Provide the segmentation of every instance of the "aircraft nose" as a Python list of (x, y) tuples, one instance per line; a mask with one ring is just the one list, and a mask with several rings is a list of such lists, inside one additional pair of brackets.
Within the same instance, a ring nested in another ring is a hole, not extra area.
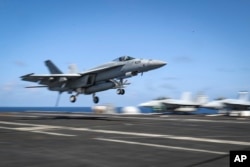
[(159, 68), (167, 64), (168, 63), (163, 61), (157, 60), (151, 60), (150, 62), (149, 60), (149, 65), (150, 65), (152, 69)]
[(167, 64), (166, 62), (158, 60), (154, 60), (153, 63), (155, 66), (161, 67)]

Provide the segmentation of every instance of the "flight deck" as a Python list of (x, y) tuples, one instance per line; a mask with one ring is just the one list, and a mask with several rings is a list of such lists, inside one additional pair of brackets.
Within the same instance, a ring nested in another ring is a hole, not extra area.
[(238, 117), (194, 115), (104, 115), (78, 113), (44, 112), (0, 112), (0, 158), (1, 166), (31, 166), (42, 167), (46, 166), (61, 167), (76, 166), (111, 167), (126, 167), (130, 166), (153, 167), (177, 166), (180, 167), (212, 166), (229, 166), (229, 150), (250, 150), (250, 119)]

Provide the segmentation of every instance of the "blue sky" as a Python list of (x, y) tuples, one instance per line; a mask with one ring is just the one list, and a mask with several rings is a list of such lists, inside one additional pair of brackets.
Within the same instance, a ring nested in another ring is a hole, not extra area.
[[(123, 55), (127, 55), (140, 58), (149, 58), (162, 60), (168, 62), (168, 66), (129, 79), (132, 84), (127, 87), (125, 96), (117, 96), (114, 89), (96, 94), (100, 97), (100, 104), (112, 103), (116, 106), (136, 105), (160, 96), (166, 96), (178, 99), (183, 91), (190, 91), (194, 94), (201, 92), (207, 95), (212, 99), (221, 96), (232, 98), (237, 98), (237, 91), (244, 90), (250, 91), (250, 1), (245, 0), (122, 0), (23, 0), (0, 0), (0, 54), (1, 58), (0, 83), (0, 106), (54, 106), (58, 94), (44, 89), (24, 89), (25, 86), (35, 85), (32, 83), (21, 81), (19, 77), (28, 73), (48, 73), (43, 60), (51, 59), (62, 71), (67, 72), (69, 64), (77, 64), (79, 70), (81, 71), (109, 61)], [(65, 92), (61, 97), (60, 106), (89, 106), (93, 105), (91, 96), (80, 95), (76, 103), (72, 104), (69, 101), (69, 95)]]

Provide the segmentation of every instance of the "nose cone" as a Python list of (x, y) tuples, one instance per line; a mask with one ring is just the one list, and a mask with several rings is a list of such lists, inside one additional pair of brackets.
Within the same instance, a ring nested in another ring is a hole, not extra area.
[(153, 63), (155, 66), (160, 67), (161, 67), (167, 64), (166, 62), (158, 60), (154, 60)]
[(157, 60), (153, 60), (149, 61), (149, 64), (148, 64), (150, 68), (150, 69), (154, 69), (159, 68), (166, 65), (167, 63), (163, 61)]

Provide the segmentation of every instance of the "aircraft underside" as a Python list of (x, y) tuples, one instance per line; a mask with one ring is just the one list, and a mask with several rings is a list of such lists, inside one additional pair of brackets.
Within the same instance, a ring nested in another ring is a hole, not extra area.
[(96, 97), (96, 92), (104, 91), (110, 89), (117, 89), (116, 92), (119, 95), (123, 95), (125, 94), (125, 90), (123, 88), (126, 86), (124, 85), (128, 85), (131, 83), (124, 82), (123, 79), (117, 80), (113, 79), (106, 82), (104, 82), (98, 83), (94, 85), (87, 88), (78, 88), (74, 90), (76, 93), (75, 95), (71, 95), (70, 97), (70, 101), (73, 103), (76, 102), (77, 98), (77, 96), (81, 94), (85, 94), (87, 95), (92, 94), (93, 101), (96, 105), (99, 101), (99, 97), (97, 95)]
[[(71, 95), (70, 98), (70, 102), (74, 103), (75, 101), (76, 103), (77, 97), (80, 93), (75, 94), (77, 95)], [(99, 97), (95, 95), (97, 94), (95, 93), (92, 94), (93, 101), (96, 105), (99, 101)], [(119, 95), (124, 95), (125, 94), (125, 90), (123, 89), (117, 89), (116, 93)]]

